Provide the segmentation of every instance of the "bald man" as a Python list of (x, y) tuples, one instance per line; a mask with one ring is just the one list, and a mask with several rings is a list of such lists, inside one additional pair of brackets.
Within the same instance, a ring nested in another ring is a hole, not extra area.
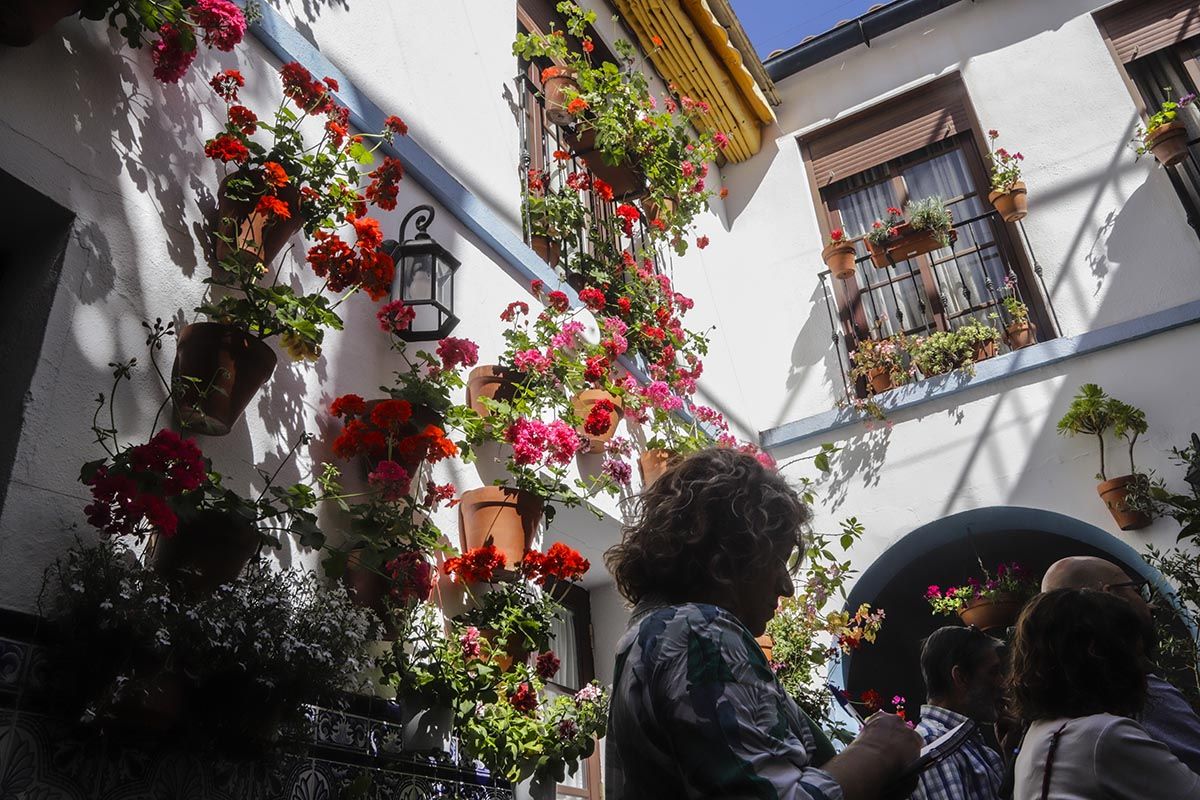
[(1152, 595), (1145, 579), (1133, 579), (1119, 566), (1101, 558), (1081, 556), (1064, 558), (1050, 566), (1044, 575), (1041, 587), (1043, 592), (1064, 588), (1088, 588), (1108, 592), (1127, 601), (1143, 622), (1147, 660), (1147, 699), (1141, 720), (1142, 725), (1151, 736), (1164, 744), (1194, 772), (1200, 774), (1200, 720), (1180, 691), (1153, 672), (1154, 664), (1150, 661), (1157, 642), (1157, 636), (1149, 599)]

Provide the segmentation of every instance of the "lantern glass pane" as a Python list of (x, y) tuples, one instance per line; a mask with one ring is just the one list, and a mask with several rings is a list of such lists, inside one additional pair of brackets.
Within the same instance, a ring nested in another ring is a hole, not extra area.
[(412, 305), (415, 316), (410, 329), (418, 333), (422, 333), (435, 331), (441, 326), (442, 316), (440, 309), (432, 303), (426, 302)]
[(448, 264), (441, 262), (438, 265), (439, 269), (436, 278), (435, 293), (435, 298), (443, 307), (452, 308), (453, 303), (452, 288), (452, 282), (453, 272)]
[(434, 272), (436, 260), (432, 253), (425, 252), (405, 256), (403, 296), (406, 301), (411, 302), (434, 299)]

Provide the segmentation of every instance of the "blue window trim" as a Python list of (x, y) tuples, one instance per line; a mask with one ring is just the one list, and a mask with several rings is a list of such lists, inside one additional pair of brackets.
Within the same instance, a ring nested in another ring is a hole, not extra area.
[[(1021, 374), (1200, 322), (1200, 300), (1187, 303), (1074, 336), (1055, 339), (980, 362), (973, 377), (957, 373), (896, 388), (886, 393), (877, 403), (889, 417), (899, 412), (1008, 379)], [(866, 418), (864, 413), (851, 408), (841, 408), (800, 419), (759, 433), (761, 446), (769, 450), (795, 444), (814, 437), (823, 436), (863, 422)]]

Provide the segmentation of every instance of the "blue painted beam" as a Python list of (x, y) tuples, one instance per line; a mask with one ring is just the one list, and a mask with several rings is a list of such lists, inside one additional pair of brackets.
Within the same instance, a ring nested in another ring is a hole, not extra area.
[[(973, 377), (956, 373), (899, 387), (886, 393), (877, 403), (887, 416), (909, 409), (1010, 378), (1014, 376), (1200, 322), (1200, 300), (1184, 304), (1074, 336), (1055, 339), (984, 361), (976, 365), (976, 373)], [(865, 418), (863, 413), (849, 407), (827, 411), (760, 432), (760, 444), (765, 449), (771, 450), (830, 433), (861, 423)]]

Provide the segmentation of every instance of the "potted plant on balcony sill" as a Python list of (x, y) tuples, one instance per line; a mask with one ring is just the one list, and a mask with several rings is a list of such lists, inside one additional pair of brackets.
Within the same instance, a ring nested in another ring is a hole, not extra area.
[(824, 263), (830, 270), (835, 279), (849, 279), (854, 277), (856, 268), (855, 262), (857, 254), (854, 242), (846, 237), (843, 229), (838, 228), (831, 231), (830, 236), (822, 252), (822, 259)]
[(1028, 306), (1020, 298), (1017, 292), (1017, 285), (1015, 277), (1011, 274), (1005, 277), (1005, 295), (1002, 299), (1002, 304), (1010, 319), (1009, 323), (1006, 328), (1006, 339), (1011, 350), (1018, 350), (1036, 343), (1036, 325), (1030, 321)]
[(907, 203), (903, 211), (894, 207), (888, 208), (886, 218), (874, 222), (865, 237), (871, 253), (872, 262), (879, 268), (886, 268), (892, 263), (919, 256), (950, 245), (957, 238), (951, 213), (940, 197), (928, 197)]
[[(972, 318), (954, 332), (961, 345), (962, 352), (966, 354), (961, 366), (967, 366), (967, 362), (973, 364), (994, 357), (997, 353), (997, 344), (1001, 336), (997, 329), (976, 319)], [(993, 314), (993, 318), (998, 316)]]
[(527, 189), (522, 209), (523, 223), (530, 234), (530, 245), (551, 268), (558, 267), (564, 245), (573, 249), (578, 247), (580, 230), (585, 226), (586, 213), (581, 191), (590, 189), (592, 178), (584, 173), (569, 172), (567, 160), (556, 159), (554, 166), (545, 172), (530, 168), (526, 182)]
[(1176, 101), (1166, 100), (1157, 112), (1150, 116), (1144, 126), (1140, 126), (1132, 142), (1137, 158), (1150, 152), (1163, 167), (1176, 166), (1188, 157), (1188, 128), (1178, 117), (1180, 109), (1189, 105), (1195, 100), (1195, 94), (1188, 94)]
[(999, 564), (994, 576), (983, 568), (984, 579), (970, 578), (963, 585), (947, 587), (944, 591), (937, 585), (928, 586), (925, 596), (935, 614), (946, 615), (957, 614), (966, 625), (973, 625), (984, 631), (1004, 629), (1014, 624), (1024, 605), (1038, 590), (1037, 582), (1029, 577), (1027, 571), (1020, 563)]
[(901, 332), (881, 339), (868, 339), (860, 340), (854, 352), (850, 354), (851, 365), (850, 376), (852, 382), (861, 378), (866, 380), (872, 394), (879, 394), (909, 382), (916, 376), (911, 350), (916, 341)]
[(59, 20), (77, 13), (83, 18), (98, 21), (106, 19), (135, 50), (151, 44), (154, 77), (165, 83), (175, 83), (185, 74), (196, 56), (199, 42), (225, 52), (231, 52), (242, 40), (249, 21), (241, 9), (229, 0), (184, 0), (172, 3), (143, 3), (132, 0), (7, 0), (0, 8), (0, 46), (27, 46), (50, 30)]
[(1006, 223), (1016, 222), (1024, 218), (1028, 213), (1026, 184), (1021, 180), (1021, 163), (1024, 158), (1021, 152), (1010, 153), (1003, 147), (993, 147), (1000, 133), (993, 129), (988, 131), (989, 160), (991, 164), (991, 191), (988, 198)]
[[(1133, 449), (1139, 436), (1148, 430), (1144, 411), (1109, 396), (1097, 384), (1084, 384), (1073, 399), (1067, 413), (1058, 421), (1057, 430), (1062, 435), (1088, 434), (1096, 436), (1099, 442), (1100, 466), (1098, 492), (1121, 530), (1134, 530), (1148, 527), (1153, 520), (1149, 498), (1150, 482), (1147, 476), (1137, 471), (1133, 458)], [(1114, 436), (1128, 442), (1131, 473), (1111, 479), (1107, 478), (1104, 446), (1105, 436), (1110, 431)]]

